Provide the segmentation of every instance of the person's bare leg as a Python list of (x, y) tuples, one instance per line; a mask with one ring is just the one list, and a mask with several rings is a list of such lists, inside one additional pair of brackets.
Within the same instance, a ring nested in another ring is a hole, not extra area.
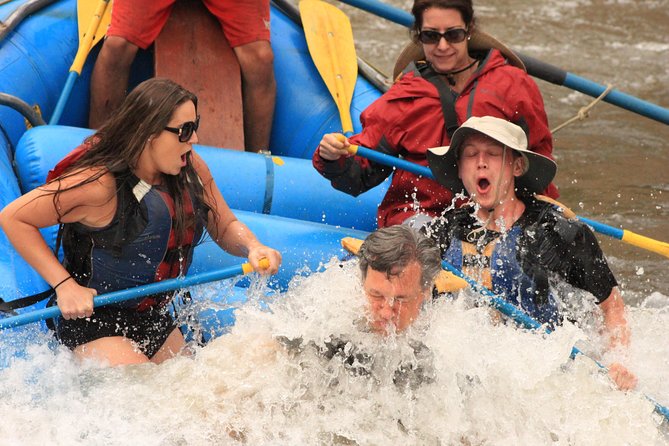
[(136, 346), (130, 339), (120, 336), (109, 337), (101, 338), (79, 346), (73, 350), (78, 359), (82, 360), (87, 359), (92, 359), (110, 366), (115, 366), (145, 363), (149, 360)]
[(92, 74), (90, 88), (89, 128), (98, 129), (114, 110), (119, 107), (125, 97), (127, 88), (130, 69), (138, 50), (137, 46), (120, 37), (110, 36), (105, 40), (96, 62)]
[(164, 343), (159, 350), (151, 359), (152, 362), (159, 364), (168, 359), (170, 359), (181, 353), (188, 355), (190, 353), (185, 348), (186, 345), (184, 337), (179, 328), (175, 328)]
[(273, 69), (273, 53), (269, 41), (258, 41), (233, 48), (240, 65), (242, 77), (242, 86), (245, 146), (246, 150), (255, 152), (269, 148), (270, 137), (274, 110), (276, 91), (276, 84)]

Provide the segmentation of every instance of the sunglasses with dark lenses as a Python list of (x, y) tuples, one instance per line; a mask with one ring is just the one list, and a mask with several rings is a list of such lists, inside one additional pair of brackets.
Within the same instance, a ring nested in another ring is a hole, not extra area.
[(178, 127), (165, 127), (164, 130), (165, 130), (178, 135), (179, 141), (183, 143), (188, 142), (191, 138), (193, 134), (197, 130), (199, 126), (200, 116), (198, 115), (195, 121), (189, 121), (184, 123)]
[(422, 30), (418, 35), (419, 41), (425, 44), (438, 44), (443, 37), (448, 43), (459, 43), (465, 40), (467, 34), (467, 30), (463, 28), (455, 28), (447, 30), (443, 33), (433, 30)]

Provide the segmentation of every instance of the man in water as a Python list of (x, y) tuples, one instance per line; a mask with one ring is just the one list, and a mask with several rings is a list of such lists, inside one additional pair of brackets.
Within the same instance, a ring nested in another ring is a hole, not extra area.
[[(545, 156), (529, 151), (526, 134), (519, 126), (498, 117), (470, 117), (454, 133), (450, 147), (433, 148), (428, 151), (429, 166), (438, 182), (456, 192), (463, 191), (471, 197), (471, 205), (447, 211), (425, 229), (436, 240), (446, 260), (541, 323), (551, 327), (561, 324), (562, 316), (551, 284), (564, 283), (593, 294), (601, 310), (610, 347), (629, 345), (630, 332), (625, 317), (625, 306), (615, 278), (608, 265), (593, 233), (587, 226), (577, 221), (569, 220), (551, 204), (537, 199), (533, 194), (540, 193), (551, 182), (556, 172), (555, 162)], [(618, 363), (613, 363), (608, 372), (621, 390), (635, 387), (637, 378)]]
[[(380, 229), (372, 233), (364, 240), (358, 252), (363, 289), (368, 303), (367, 323), (360, 331), (372, 331), (381, 335), (404, 332), (419, 315), (425, 301), (431, 299), (436, 278), (441, 269), (440, 251), (432, 240), (407, 225), (397, 225)], [(296, 355), (306, 351), (315, 351), (319, 357), (342, 364), (345, 370), (353, 376), (364, 376), (379, 382), (389, 371), (393, 382), (399, 389), (414, 388), (433, 379), (432, 354), (422, 342), (412, 339), (406, 340), (409, 348), (401, 358), (396, 358), (389, 370), (386, 363), (378, 358), (378, 351), (372, 354), (368, 348), (359, 344), (360, 339), (349, 339), (349, 335), (334, 334), (323, 341), (304, 341), (302, 337), (290, 339), (281, 335), (276, 338), (290, 354)]]
[(441, 269), (440, 252), (436, 245), (428, 238), (406, 225), (396, 225), (377, 230), (366, 238), (359, 251), (359, 262), (365, 295), (369, 303), (370, 325), (373, 331), (384, 334), (390, 331), (403, 331), (412, 323), (419, 314), (425, 300), (431, 298), (435, 280)]

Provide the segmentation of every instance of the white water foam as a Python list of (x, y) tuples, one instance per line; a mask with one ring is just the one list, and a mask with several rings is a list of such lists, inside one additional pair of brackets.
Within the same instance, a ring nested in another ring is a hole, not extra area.
[[(641, 392), (619, 392), (589, 358), (568, 359), (573, 344), (587, 342), (597, 351), (596, 325), (580, 329), (569, 323), (550, 335), (540, 335), (495, 322), (488, 307), (471, 307), (466, 296), (453, 300), (444, 299), (428, 304), (422, 316), (407, 333), (383, 338), (363, 330), (365, 309), (355, 262), (332, 262), (324, 272), (295, 279), (288, 293), (275, 298), (266, 311), (253, 301), (237, 310), (237, 322), (230, 332), (197, 351), (195, 358), (180, 357), (159, 366), (146, 365), (112, 369), (77, 363), (69, 352), (48, 342), (46, 335), (35, 335), (23, 349), (24, 355), (0, 370), (0, 434), (3, 444), (101, 445), (320, 444), (445, 444), (490, 445), (544, 444), (559, 445), (669, 445), (660, 417)], [(666, 378), (669, 349), (663, 335), (669, 320), (668, 298), (656, 292), (629, 313), (634, 337), (630, 351), (605, 354), (602, 361), (621, 360), (639, 377), (641, 390), (667, 404), (669, 387)], [(342, 352), (331, 359), (319, 351), (334, 340), (341, 340)], [(1, 342), (6, 355), (10, 348), (11, 331)], [(420, 371), (403, 375), (396, 372), (403, 367)]]

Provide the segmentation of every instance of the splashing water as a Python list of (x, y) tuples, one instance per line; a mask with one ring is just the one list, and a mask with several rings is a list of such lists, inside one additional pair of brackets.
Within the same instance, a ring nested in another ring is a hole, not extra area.
[[(257, 304), (258, 295), (250, 297), (251, 302), (236, 309), (236, 323), (230, 332), (197, 349), (195, 357), (180, 357), (158, 366), (151, 364), (121, 368), (101, 368), (91, 363), (78, 364), (66, 349), (54, 345), (47, 335), (35, 328), (6, 332), (2, 339), (3, 366), (0, 372), (0, 436), (5, 444), (97, 444), (190, 445), (231, 444), (436, 444), (497, 445), (538, 444), (581, 445), (601, 444), (650, 445), (669, 444), (661, 418), (640, 392), (625, 393), (615, 390), (606, 375), (588, 358), (568, 359), (572, 345), (581, 341), (596, 345), (596, 327), (567, 324), (550, 335), (541, 335), (496, 322), (488, 307), (471, 307), (466, 297), (429, 302), (421, 316), (407, 332), (384, 338), (365, 330), (365, 303), (355, 260), (342, 264), (333, 260), (322, 273), (295, 278), (287, 293), (271, 298), (267, 308)], [(613, 352), (603, 356), (602, 361), (621, 360), (639, 376), (640, 390), (661, 400), (669, 394), (664, 369), (669, 361), (669, 347), (660, 341), (669, 320), (669, 298), (656, 292), (647, 298), (648, 305), (630, 309), (633, 343), (627, 353)]]

